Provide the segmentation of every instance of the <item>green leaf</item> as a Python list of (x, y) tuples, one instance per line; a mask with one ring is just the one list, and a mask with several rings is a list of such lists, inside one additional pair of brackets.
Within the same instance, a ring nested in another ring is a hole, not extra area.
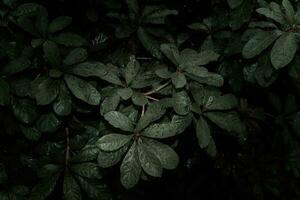
[[(165, 22), (166, 17), (170, 15), (176, 15), (179, 13), (175, 10), (172, 10), (159, 7), (153, 6), (149, 10), (151, 9), (151, 12), (143, 12), (142, 22), (144, 23), (157, 24), (164, 24)], [(147, 9), (146, 7), (145, 11)]]
[(286, 24), (285, 23), (285, 20), (282, 12), (278, 12), (277, 10), (274, 10), (270, 8), (258, 8), (256, 11), (260, 14), (277, 22), (282, 25)]
[(229, 5), (231, 9), (235, 9), (236, 8), (240, 5), (242, 4), (243, 0), (227, 0), (227, 2)]
[(181, 68), (193, 67), (202, 65), (206, 65), (211, 62), (216, 61), (218, 60), (219, 56), (220, 55), (211, 50), (205, 50), (198, 53), (193, 50), (189, 49), (186, 49), (181, 52), (181, 60), (180, 64)]
[(73, 74), (76, 75), (84, 77), (95, 77), (102, 78), (108, 73), (105, 65), (99, 62), (83, 62), (85, 63), (81, 63), (68, 69), (68, 72)]
[(67, 16), (61, 16), (56, 18), (49, 24), (48, 31), (51, 33), (57, 32), (62, 30), (68, 26), (72, 23), (72, 18)]
[(10, 101), (10, 89), (9, 85), (6, 81), (1, 78), (0, 79), (0, 105), (3, 106), (9, 105)]
[(279, 69), (284, 67), (290, 63), (294, 58), (295, 55), (298, 48), (296, 37), (294, 33), (285, 33), (276, 41), (272, 49), (271, 54), (271, 62), (275, 69)]
[(140, 65), (136, 59), (133, 56), (131, 57), (129, 62), (124, 70), (124, 75), (127, 85), (129, 85), (137, 75), (139, 71), (140, 67)]
[(139, 106), (143, 106), (147, 104), (148, 103), (148, 99), (147, 98), (143, 93), (135, 92), (134, 92), (132, 96), (132, 101), (135, 105)]
[(60, 51), (57, 45), (53, 42), (48, 40), (43, 43), (43, 47), (44, 55), (45, 60), (49, 62), (52, 66), (58, 67), (60, 65), (61, 61)]
[(185, 115), (189, 113), (190, 111), (191, 103), (190, 99), (188, 95), (185, 91), (180, 91), (182, 92), (175, 93), (173, 96), (173, 106), (176, 113), (180, 115)]
[(293, 7), (290, 1), (288, 0), (283, 0), (282, 3), (284, 9), (287, 16), (291, 23), (293, 21), (294, 19), (295, 12)]
[(218, 96), (210, 96), (208, 100), (208, 102), (206, 102), (205, 108), (208, 110), (228, 110), (234, 108), (238, 106), (238, 102), (237, 98), (234, 95), (230, 94), (226, 94), (228, 95)]
[(112, 133), (104, 136), (99, 139), (96, 144), (102, 151), (115, 151), (119, 149), (128, 143), (132, 138), (132, 136), (126, 135), (116, 134)]
[(139, 159), (138, 155), (138, 151), (136, 142), (134, 142), (132, 146), (130, 148), (122, 162), (122, 163), (120, 167), (121, 181), (122, 185), (127, 189), (129, 189), (133, 187), (138, 183), (142, 170)]
[(101, 179), (102, 177), (100, 170), (96, 163), (86, 162), (88, 163), (72, 164), (70, 168), (73, 173), (75, 173), (80, 176), (83, 177), (91, 179)]
[(75, 179), (74, 178), (70, 173), (66, 172), (64, 176), (63, 188), (63, 192), (64, 198), (66, 200), (80, 200), (82, 199), (81, 195), (81, 191), (79, 186)]
[(186, 78), (184, 74), (180, 72), (174, 72), (172, 75), (172, 82), (176, 89), (177, 88), (181, 88), (185, 86), (187, 82)]
[(170, 137), (175, 136), (177, 132), (176, 133), (176, 128), (174, 127), (172, 123), (156, 123), (158, 124), (153, 124), (147, 127), (142, 133), (142, 135), (148, 137), (153, 138), (157, 138), (161, 139)]
[(9, 75), (17, 73), (22, 71), (30, 67), (31, 63), (29, 59), (24, 57), (20, 57), (20, 58), (15, 59), (4, 66), (2, 70), (4, 73)]
[(121, 88), (117, 90), (118, 95), (124, 100), (127, 100), (132, 97), (133, 93), (132, 89), (130, 88)]
[(161, 103), (162, 102), (155, 102), (150, 104), (149, 104), (145, 113), (140, 119), (136, 127), (136, 131), (140, 131), (146, 127), (151, 123), (159, 119), (163, 116), (166, 111), (166, 110)]
[(201, 117), (197, 120), (196, 127), (196, 133), (199, 145), (202, 148), (206, 148), (209, 144), (211, 140), (211, 137), (210, 128), (206, 121), (203, 117), (199, 116)]
[(61, 84), (61, 87), (60, 87), (58, 96), (56, 100), (53, 104), (53, 109), (56, 114), (60, 116), (66, 116), (70, 114), (72, 110), (72, 102), (71, 97), (65, 85), (63, 84)]
[(129, 132), (133, 131), (134, 127), (134, 125), (132, 121), (125, 115), (117, 111), (110, 111), (104, 115), (104, 117), (111, 125), (124, 131), (128, 131)]
[(52, 113), (48, 114), (41, 115), (41, 116), (37, 121), (36, 125), (39, 131), (40, 130), (42, 132), (54, 132), (60, 127), (61, 123), (61, 121)]
[(26, 3), (19, 5), (12, 13), (12, 15), (18, 17), (26, 15), (31, 15), (37, 12), (40, 7), (40, 5), (39, 4), (31, 3)]
[(88, 55), (87, 56), (87, 51), (85, 49), (81, 48), (76, 48), (69, 52), (69, 53), (63, 61), (63, 64), (66, 66), (74, 65), (74, 64), (82, 62), (87, 59)]
[(243, 133), (244, 130), (243, 125), (240, 119), (238, 114), (234, 112), (227, 113), (215, 112), (209, 112), (204, 114), (207, 117), (214, 123), (221, 128), (224, 129), (229, 132)]
[(143, 141), (146, 145), (149, 151), (153, 152), (153, 153), (159, 160), (163, 168), (171, 170), (176, 168), (177, 167), (179, 162), (179, 158), (177, 154), (172, 148), (167, 145), (156, 141), (151, 139), (148, 139), (144, 138)]
[(191, 124), (192, 120), (192, 115), (190, 114), (183, 116), (174, 115), (170, 124), (170, 126), (172, 126), (175, 131), (175, 133), (172, 133), (176, 135), (181, 133)]
[(97, 160), (99, 166), (103, 168), (107, 168), (112, 166), (116, 164), (120, 161), (127, 150), (128, 149), (128, 145), (125, 145), (119, 149), (115, 151), (108, 152), (104, 151), (99, 151), (99, 152)]
[(111, 96), (106, 97), (103, 101), (101, 105), (100, 111), (101, 115), (103, 115), (107, 113), (116, 109), (119, 104), (120, 100), (120, 97), (117, 92), (113, 92), (109, 95)]
[(47, 105), (54, 101), (56, 98), (59, 92), (59, 87), (60, 81), (55, 80), (53, 79), (47, 78), (40, 83), (37, 88), (37, 93), (36, 91), (35, 97), (37, 101), (37, 105)]
[(37, 107), (34, 105), (32, 101), (24, 99), (25, 100), (20, 100), (14, 99), (12, 102), (12, 106), (13, 112), (16, 118), (22, 122), (28, 124), (34, 122), (38, 115)]
[(0, 164), (0, 183), (1, 185), (6, 182), (8, 178), (7, 175), (5, 168), (6, 167), (2, 164)]
[(31, 192), (29, 199), (30, 200), (44, 200), (52, 193), (59, 178), (60, 174), (61, 173), (56, 173), (51, 176), (46, 178), (41, 181), (35, 186)]
[(20, 126), (21, 130), (26, 138), (33, 141), (37, 141), (39, 140), (41, 136), (41, 132), (35, 128), (34, 127), (30, 127)]
[(144, 47), (147, 51), (151, 53), (151, 55), (155, 57), (156, 58), (160, 59), (161, 57), (160, 46), (159, 42), (148, 33), (142, 28), (140, 27), (138, 30), (138, 37)]
[(140, 140), (138, 142), (138, 150), (139, 160), (142, 167), (145, 172), (149, 175), (155, 177), (161, 177), (162, 175), (163, 169), (161, 164), (159, 160), (154, 153), (149, 150), (143, 142), (144, 141)]
[(208, 85), (219, 87), (223, 85), (224, 84), (224, 80), (222, 76), (216, 73), (208, 72), (206, 68), (202, 67), (190, 67), (185, 69), (185, 70), (187, 73), (186, 75), (191, 79), (196, 81), (200, 83), (204, 83)]
[(255, 4), (254, 4), (252, 0), (243, 0), (241, 4), (230, 13), (230, 24), (229, 22), (230, 27), (234, 30), (236, 30), (240, 28), (251, 19), (252, 12)]
[(172, 43), (168, 43), (170, 44), (162, 44), (160, 47), (161, 50), (164, 55), (177, 66), (179, 65), (180, 61), (180, 55), (178, 49), (176, 45)]
[(79, 176), (76, 177), (76, 178), (79, 182), (81, 187), (88, 196), (92, 199), (110, 200), (112, 199), (111, 194), (106, 184), (104, 184), (99, 181), (95, 182), (96, 181), (89, 181), (89, 179), (85, 179)]
[(99, 105), (101, 97), (100, 94), (96, 88), (89, 83), (83, 80), (71, 75), (66, 75), (64, 78), (66, 82), (68, 87), (71, 91), (75, 97), (91, 105)]
[(67, 46), (76, 47), (84, 46), (88, 43), (87, 42), (84, 38), (79, 35), (72, 33), (60, 33), (60, 34), (53, 36), (52, 40), (57, 43), (63, 45)]
[(273, 32), (261, 31), (257, 31), (254, 35), (246, 44), (243, 49), (242, 54), (244, 58), (249, 59), (254, 57), (258, 55), (271, 45), (278, 37), (280, 35)]

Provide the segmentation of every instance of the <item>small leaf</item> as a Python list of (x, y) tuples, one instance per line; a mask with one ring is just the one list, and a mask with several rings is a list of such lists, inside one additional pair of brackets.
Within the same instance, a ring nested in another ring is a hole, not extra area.
[(52, 39), (53, 41), (59, 44), (67, 46), (76, 47), (85, 46), (87, 43), (87, 41), (79, 35), (72, 33), (61, 33), (57, 35), (55, 35)]
[(119, 149), (128, 143), (132, 138), (132, 136), (117, 134), (112, 133), (104, 136), (99, 139), (96, 144), (102, 151), (115, 151)]
[(149, 104), (145, 113), (140, 119), (136, 127), (136, 131), (140, 131), (149, 125), (150, 123), (155, 121), (159, 119), (163, 116), (166, 111), (166, 110), (161, 103), (162, 102), (156, 102)]
[(210, 128), (209, 126), (204, 118), (200, 116), (201, 117), (197, 120), (196, 127), (196, 133), (199, 145), (202, 148), (206, 148), (209, 144), (211, 140)]
[(180, 59), (180, 55), (178, 49), (175, 44), (171, 43), (167, 44), (162, 44), (160, 47), (161, 50), (165, 56), (177, 66), (178, 64), (179, 66)]
[(190, 111), (191, 103), (190, 99), (188, 95), (185, 91), (180, 91), (182, 92), (175, 93), (173, 96), (173, 106), (176, 113), (180, 115), (185, 115), (189, 113)]
[(104, 117), (111, 125), (122, 130), (131, 132), (134, 129), (134, 125), (132, 121), (125, 115), (117, 111), (112, 111), (105, 114)]
[(57, 119), (57, 117), (52, 113), (48, 114), (41, 115), (41, 117), (37, 120), (37, 124), (36, 125), (39, 131), (40, 130), (42, 132), (54, 132), (60, 127), (61, 123), (61, 121)]
[(32, 101), (26, 100), (13, 100), (12, 105), (13, 112), (17, 119), (24, 123), (28, 124), (33, 122), (37, 117), (38, 116), (38, 112), (36, 107), (33, 103)]
[(210, 96), (210, 99), (209, 97), (210, 102), (204, 106), (208, 110), (228, 110), (238, 106), (238, 102), (237, 98), (233, 95), (229, 94), (221, 96)]
[(135, 105), (139, 106), (143, 106), (147, 104), (148, 103), (148, 99), (146, 97), (143, 93), (135, 92), (134, 92), (132, 96), (132, 101)]
[(4, 66), (2, 70), (4, 73), (9, 75), (17, 73), (22, 71), (30, 67), (31, 63), (29, 59), (24, 57), (20, 57), (20, 58), (15, 59)]
[(97, 89), (87, 82), (74, 76), (70, 75), (66, 75), (64, 78), (66, 82), (68, 87), (71, 91), (75, 97), (91, 105), (99, 105), (101, 97), (100, 94)]
[(130, 88), (121, 88), (117, 90), (118, 95), (124, 100), (127, 100), (132, 97), (133, 93), (132, 89)]
[(59, 92), (59, 81), (48, 78), (47, 78), (40, 83), (37, 88), (37, 93), (36, 91), (35, 97), (37, 101), (37, 105), (47, 105), (54, 101), (56, 98)]
[(47, 41), (43, 43), (43, 47), (44, 55), (45, 60), (49, 62), (52, 66), (58, 67), (60, 65), (61, 61), (60, 51), (58, 47), (55, 42), (49, 41)]
[(57, 32), (62, 30), (68, 26), (72, 23), (72, 18), (67, 16), (61, 16), (56, 18), (49, 24), (48, 31), (51, 33)]
[(99, 62), (83, 62), (85, 63), (81, 63), (68, 69), (67, 69), (69, 73), (73, 73), (72, 74), (84, 77), (95, 77), (102, 78), (108, 73), (105, 65)]
[(35, 141), (39, 140), (41, 136), (41, 132), (35, 128), (29, 127), (20, 126), (21, 130), (26, 138), (30, 140)]
[(137, 60), (133, 57), (131, 57), (129, 62), (124, 70), (124, 74), (127, 85), (129, 85), (137, 75), (139, 71), (140, 67), (140, 65)]
[(121, 182), (123, 186), (127, 189), (129, 189), (133, 187), (138, 183), (142, 169), (139, 161), (137, 145), (135, 141), (132, 146), (130, 148), (122, 162), (120, 169), (121, 177)]
[(74, 64), (82, 62), (88, 57), (87, 52), (85, 49), (81, 48), (75, 48), (77, 49), (73, 49), (66, 57), (63, 61), (63, 64), (66, 66), (74, 65)]
[(276, 41), (272, 49), (271, 54), (271, 62), (275, 69), (279, 69), (286, 66), (287, 65), (293, 60), (295, 55), (298, 48), (296, 37), (294, 33), (285, 33)]
[(172, 75), (172, 82), (176, 89), (177, 88), (181, 88), (185, 86), (187, 82), (186, 78), (184, 74), (180, 72), (174, 72)]
[(99, 167), (94, 163), (86, 162), (88, 163), (72, 164), (70, 168), (72, 171), (73, 172), (82, 177), (88, 178), (91, 179), (98, 179), (102, 178)]

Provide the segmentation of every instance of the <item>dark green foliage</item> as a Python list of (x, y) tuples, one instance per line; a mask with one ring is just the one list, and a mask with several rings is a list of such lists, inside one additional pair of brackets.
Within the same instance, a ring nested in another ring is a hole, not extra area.
[(300, 30), (300, 3), (292, 0), (213, 0), (209, 1), (191, 0), (176, 1), (168, 0), (131, 0), (79, 1), (0, 0), (0, 200), (40, 200), (53, 199), (76, 200), (144, 199), (262, 199), (300, 200), (300, 57), (298, 53)]

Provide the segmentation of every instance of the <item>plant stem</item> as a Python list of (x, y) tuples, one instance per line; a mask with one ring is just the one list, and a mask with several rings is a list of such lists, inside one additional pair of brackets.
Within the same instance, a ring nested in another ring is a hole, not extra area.
[(169, 85), (170, 81), (169, 79), (169, 81), (162, 85), (161, 85), (158, 87), (148, 92), (144, 93), (145, 96), (147, 96), (157, 92)]

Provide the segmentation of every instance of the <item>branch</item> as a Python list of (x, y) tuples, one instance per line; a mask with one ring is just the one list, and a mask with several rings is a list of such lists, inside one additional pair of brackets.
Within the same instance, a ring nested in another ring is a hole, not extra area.
[(170, 81), (169, 79), (169, 81), (162, 85), (161, 85), (158, 87), (148, 92), (144, 93), (145, 96), (147, 96), (157, 92), (169, 85)]

